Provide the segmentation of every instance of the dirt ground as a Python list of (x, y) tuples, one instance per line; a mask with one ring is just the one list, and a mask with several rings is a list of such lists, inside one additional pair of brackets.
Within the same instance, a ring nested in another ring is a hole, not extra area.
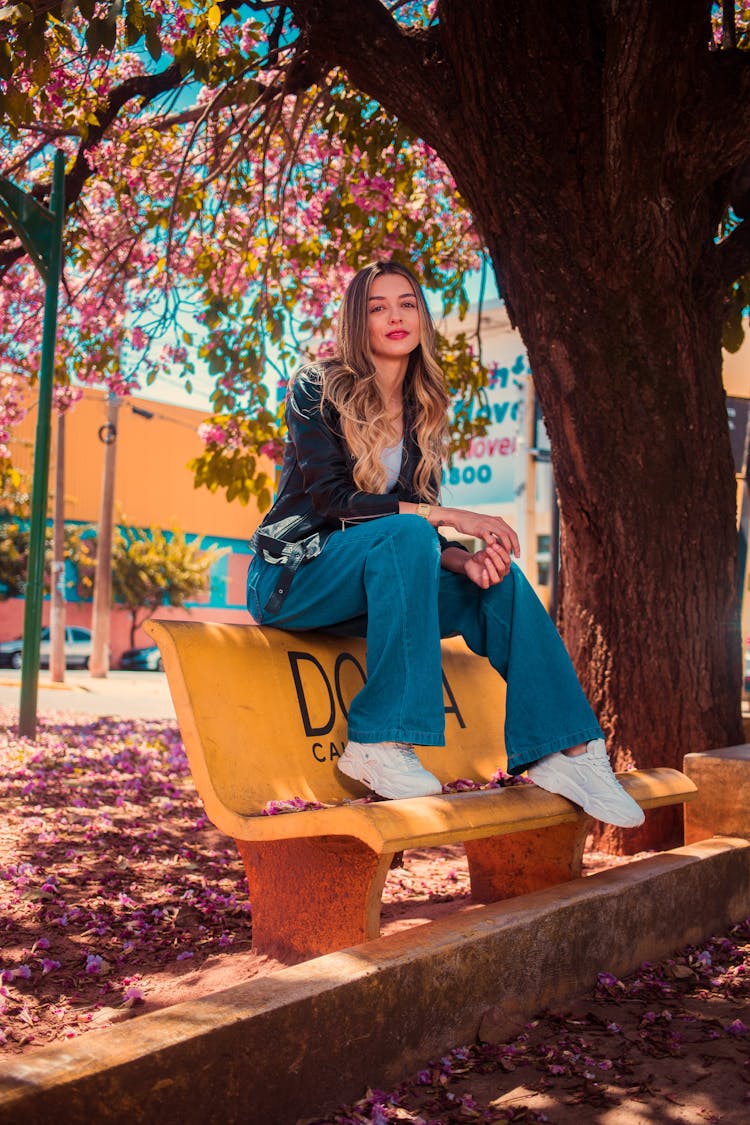
[[(0, 709), (0, 1057), (23, 1053), (279, 970), (281, 965), (250, 950), (251, 918), (243, 871), (232, 842), (221, 837), (206, 820), (193, 789), (176, 726), (168, 721), (93, 719), (77, 716), (42, 719), (34, 743), (14, 736), (14, 713)], [(624, 980), (601, 974), (596, 990), (560, 1011), (542, 1013), (507, 1043), (459, 1045), (441, 1060), (425, 1060), (424, 1069), (392, 1092), (365, 1091), (361, 1102), (329, 1117), (309, 1119), (317, 1125), (399, 1122), (432, 1125), (469, 1122), (548, 1121), (558, 1125), (717, 1122), (745, 1125), (750, 1122), (750, 922)], [(411, 850), (386, 881), (382, 919), (383, 934), (426, 923), (469, 902), (469, 880), (463, 847)], [(588, 851), (585, 863), (588, 873), (624, 860)]]
[[(465, 1122), (547, 1122), (557, 1125), (692, 1125), (708, 1122), (743, 1125), (750, 1121), (750, 1055), (746, 1027), (740, 1016), (747, 1016), (750, 929), (746, 925), (727, 939), (721, 939), (622, 981), (603, 979), (595, 990), (559, 1011), (542, 1013), (508, 1043), (471, 1045), (456, 1049), (388, 1093), (370, 1091), (362, 1101), (333, 1115), (309, 1119), (309, 1125), (352, 1125), (356, 1122), (412, 1122), (416, 1125), (458, 1125)], [(721, 982), (713, 985), (703, 970), (717, 972)]]

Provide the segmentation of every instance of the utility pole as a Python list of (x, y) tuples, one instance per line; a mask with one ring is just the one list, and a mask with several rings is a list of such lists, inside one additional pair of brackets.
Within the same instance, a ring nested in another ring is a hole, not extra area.
[(93, 600), (92, 637), (92, 652), (89, 665), (91, 677), (105, 678), (109, 670), (109, 655), (110, 623), (112, 600), (112, 547), (117, 428), (120, 399), (112, 393), (108, 398), (106, 425), (100, 427), (98, 436), (105, 446), (99, 526), (97, 538), (97, 554)]
[(65, 657), (65, 571), (64, 548), (65, 464), (65, 411), (61, 409), (57, 418), (54, 509), (53, 522), (53, 549), (51, 573), (50, 640), (50, 679), (54, 682), (64, 683), (66, 666)]

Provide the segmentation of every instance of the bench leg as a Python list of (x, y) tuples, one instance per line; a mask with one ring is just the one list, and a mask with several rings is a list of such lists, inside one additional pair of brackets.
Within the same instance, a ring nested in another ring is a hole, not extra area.
[(586, 837), (590, 829), (591, 818), (583, 816), (578, 820), (557, 825), (547, 828), (500, 835), (465, 842), (465, 849), (467, 854), (473, 899), (478, 902), (490, 903), (556, 885), (579, 876), (582, 868), (582, 860)]
[(363, 942), (379, 936), (382, 892), (392, 857), (391, 853), (380, 855), (354, 838), (333, 836), (258, 842), (236, 840), (247, 873), (252, 911), (252, 943), (257, 952), (291, 964)]

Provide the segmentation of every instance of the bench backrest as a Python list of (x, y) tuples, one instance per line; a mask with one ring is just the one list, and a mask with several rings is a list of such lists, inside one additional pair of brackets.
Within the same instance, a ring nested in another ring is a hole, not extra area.
[[(213, 792), (230, 810), (247, 816), (259, 813), (268, 801), (298, 797), (328, 804), (363, 794), (363, 788), (334, 770), (336, 760), (346, 745), (347, 706), (365, 679), (366, 655), (365, 641), (313, 633), (292, 633), (253, 626), (152, 620), (145, 627), (161, 650), (176, 713), (199, 795)], [(444, 782), (467, 778), (481, 782), (506, 765), (504, 745), (505, 687), (487, 661), (471, 653), (461, 640), (443, 641), (444, 698), (446, 713), (446, 747), (418, 748), (420, 760)]]

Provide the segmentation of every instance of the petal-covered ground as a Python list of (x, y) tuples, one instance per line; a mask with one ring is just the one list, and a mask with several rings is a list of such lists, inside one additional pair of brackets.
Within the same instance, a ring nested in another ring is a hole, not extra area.
[[(0, 709), (0, 1051), (8, 1055), (67, 1038), (278, 969), (278, 963), (251, 953), (251, 914), (243, 871), (234, 846), (208, 824), (193, 788), (176, 724), (166, 721), (41, 717), (34, 741), (17, 738), (15, 712)], [(750, 926), (746, 925), (658, 966), (647, 965), (626, 982), (602, 975), (596, 993), (563, 1012), (545, 1013), (508, 1044), (460, 1047), (391, 1093), (371, 1092), (361, 1102), (319, 1122), (334, 1123), (410, 1121), (418, 1125), (460, 1122), (526, 1121), (626, 1123), (750, 1120), (750, 1014)], [(392, 870), (384, 893), (383, 932), (423, 923), (469, 900), (468, 872), (462, 847), (407, 851), (403, 867)], [(588, 852), (588, 871), (620, 861)], [(581, 1117), (580, 1105), (597, 1106), (596, 1117)]]
[(7, 1052), (73, 1035), (141, 1002), (145, 980), (236, 946), (250, 949), (250, 909), (234, 842), (221, 838), (207, 822), (191, 784), (182, 744), (174, 722), (100, 719), (40, 720), (34, 743), (13, 735), (14, 714), (0, 712), (0, 950), (0, 1041)]
[(721, 936), (659, 964), (647, 964), (624, 981), (602, 973), (594, 991), (560, 1011), (548, 1012), (529, 1022), (520, 1034), (502, 1044), (475, 1044), (456, 1048), (389, 1092), (372, 1089), (358, 1102), (327, 1116), (311, 1118), (299, 1125), (385, 1125), (390, 1122), (435, 1125), (548, 1122), (554, 1125), (695, 1125), (702, 1123), (745, 1125), (750, 1119), (750, 920)]

